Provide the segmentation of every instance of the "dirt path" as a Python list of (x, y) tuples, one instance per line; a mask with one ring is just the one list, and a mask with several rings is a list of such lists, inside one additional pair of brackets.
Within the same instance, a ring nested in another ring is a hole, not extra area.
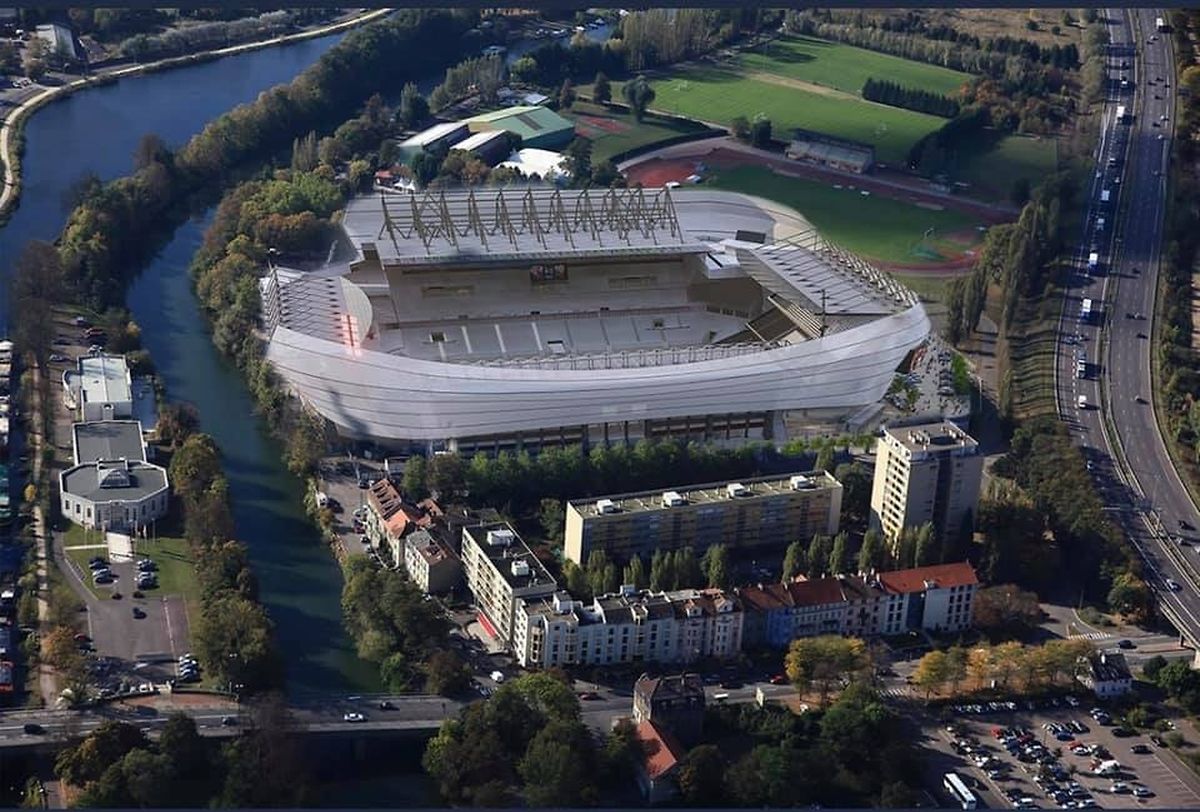
[(744, 78), (824, 96), (860, 102), (868, 101), (857, 95), (826, 86), (776, 74), (758, 71), (749, 71), (742, 74)]

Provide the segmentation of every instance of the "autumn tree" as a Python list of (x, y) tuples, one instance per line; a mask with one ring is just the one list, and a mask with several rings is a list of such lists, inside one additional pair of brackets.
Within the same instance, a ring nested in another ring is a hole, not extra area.
[(806, 569), (808, 552), (806, 544), (798, 540), (789, 544), (785, 553), (782, 566), (782, 582), (789, 582)]
[(834, 685), (845, 686), (870, 670), (871, 662), (865, 642), (858, 638), (845, 638), (834, 634), (793, 640), (785, 658), (786, 672), (790, 680), (802, 694), (814, 686), (819, 693), (821, 705), (825, 704)]
[(1035, 593), (1020, 588), (1014, 584), (1002, 584), (977, 590), (972, 602), (973, 623), (976, 627), (988, 633), (1007, 634), (1018, 637), (1037, 627), (1041, 620), (1042, 612)]
[(946, 683), (950, 674), (950, 668), (946, 652), (934, 649), (925, 654), (918, 663), (912, 677), (913, 683), (925, 691), (925, 700), (928, 701), (933, 693), (940, 690)]

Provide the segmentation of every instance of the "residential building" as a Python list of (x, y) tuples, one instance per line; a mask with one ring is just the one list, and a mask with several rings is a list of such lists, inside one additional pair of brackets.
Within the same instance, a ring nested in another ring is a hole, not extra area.
[(574, 123), (546, 107), (531, 105), (509, 107), (471, 117), (462, 122), (474, 133), (500, 130), (512, 133), (520, 137), (522, 147), (553, 150), (567, 146), (575, 137)]
[(712, 544), (721, 543), (738, 550), (781, 551), (790, 542), (820, 534), (834, 535), (838, 532), (843, 486), (824, 470), (801, 474), (745, 479), (739, 482), (714, 483), (662, 491), (649, 491), (567, 502), (565, 530), (565, 556), (582, 567), (593, 549), (603, 549), (611, 559), (624, 562), (635, 554), (647, 557), (657, 550), (671, 550), (693, 545), (699, 555)]
[(365, 533), (374, 548), (390, 551), (395, 566), (399, 566), (404, 559), (403, 538), (416, 529), (429, 529), (438, 524), (443, 514), (438, 504), (429, 498), (414, 504), (405, 501), (400, 490), (390, 479), (385, 477), (371, 484), (367, 490), (366, 501), (367, 512), (364, 518)]
[(1096, 652), (1088, 657), (1088, 667), (1081, 676), (1081, 681), (1092, 690), (1097, 698), (1104, 699), (1126, 695), (1132, 690), (1132, 676), (1124, 655), (1116, 652)]
[(980, 582), (969, 562), (959, 562), (876, 574), (850, 575), (816, 579), (799, 579), (791, 583), (761, 584), (737, 589), (737, 596), (745, 610), (744, 644), (785, 648), (796, 638), (829, 634), (863, 637), (898, 634), (911, 630), (922, 630), (938, 633), (954, 633), (970, 628), (974, 596)]
[(74, 424), (72, 428), (74, 459), (75, 465), (102, 460), (128, 460), (142, 462), (147, 461), (146, 450), (142, 428), (140, 422), (129, 420), (106, 420), (101, 421)]
[(887, 426), (877, 443), (871, 503), (871, 525), (894, 545), (903, 529), (931, 523), (939, 543), (965, 533), (977, 509), (983, 465), (983, 456), (976, 441), (960, 428), (945, 419), (909, 421)]
[(519, 599), (530, 600), (553, 595), (557, 588), (557, 584), (536, 556), (508, 524), (503, 522), (463, 528), (462, 537), (462, 562), (468, 588), (475, 597), (479, 621), (486, 631), (505, 645), (512, 645), (515, 612)]
[(77, 411), (78, 418), (82, 421), (120, 420), (133, 418), (132, 378), (127, 364), (123, 356), (98, 354), (78, 357), (76, 369), (64, 372), (64, 399), (68, 408)]
[(888, 594), (904, 596), (904, 602), (894, 614), (902, 615), (904, 629), (918, 629), (938, 633), (955, 633), (971, 627), (974, 596), (980, 584), (972, 566), (967, 561), (881, 573), (877, 576), (879, 583)]
[(699, 675), (692, 673), (659, 676), (644, 674), (635, 682), (633, 701), (633, 721), (638, 724), (649, 722), (669, 731), (679, 740), (689, 745), (695, 744), (701, 739), (705, 710), (705, 695), (703, 683)]
[(36, 25), (35, 35), (46, 44), (48, 54), (56, 60), (70, 62), (77, 61), (82, 58), (82, 54), (76, 43), (74, 35), (70, 28), (57, 23)]
[(680, 763), (686, 752), (671, 734), (650, 720), (636, 724), (635, 735), (642, 749), (643, 759), (636, 765), (635, 778), (645, 800), (652, 805), (671, 801), (678, 793), (677, 777)]
[(117, 531), (135, 531), (166, 515), (168, 504), (168, 482), (166, 470), (160, 466), (136, 460), (99, 460), (75, 465), (59, 474), (61, 513), (70, 520), (87, 528)]
[(596, 597), (590, 604), (572, 599), (567, 592), (559, 592), (547, 598), (518, 600), (513, 631), (512, 650), (522, 667), (548, 667), (584, 664), (601, 666), (637, 662), (693, 662), (702, 657), (731, 658), (741, 651), (743, 613), (740, 606), (730, 595), (714, 589), (661, 592), (640, 591), (628, 585), (618, 593)]
[(462, 572), (461, 565), (457, 557), (447, 545), (424, 529), (418, 529), (405, 537), (402, 560), (410, 578), (427, 594), (441, 594), (448, 593), (458, 585)]

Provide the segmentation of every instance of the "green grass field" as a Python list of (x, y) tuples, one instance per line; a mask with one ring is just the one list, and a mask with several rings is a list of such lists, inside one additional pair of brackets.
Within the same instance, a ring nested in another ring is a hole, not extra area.
[(652, 106), (657, 109), (688, 117), (727, 125), (739, 115), (752, 120), (759, 113), (771, 119), (776, 137), (787, 138), (795, 128), (808, 129), (847, 139), (874, 144), (878, 160), (895, 163), (905, 159), (912, 144), (925, 135), (941, 127), (946, 121), (938, 117), (897, 108), (746, 78), (733, 69), (707, 68), (689, 68), (686, 73), (662, 78), (653, 82), (656, 98)]
[[(936, 263), (946, 259), (937, 253), (938, 245), (959, 250), (969, 244), (961, 235), (978, 224), (965, 214), (951, 210), (928, 210), (900, 201), (874, 196), (866, 197), (851, 189), (836, 189), (824, 183), (779, 176), (764, 168), (745, 167), (711, 174), (709, 182), (719, 188), (760, 196), (792, 207), (805, 216), (825, 238), (858, 255), (882, 262), (916, 264), (926, 261)], [(923, 236), (928, 228), (935, 229), (932, 244), (926, 243), (922, 250)]]
[(891, 81), (907, 87), (948, 95), (956, 93), (971, 77), (967, 74), (942, 67), (913, 61), (852, 46), (808, 37), (786, 37), (771, 42), (759, 49), (740, 55), (740, 65), (744, 70), (768, 73), (822, 85), (858, 95), (867, 79), (873, 78)]
[(592, 160), (597, 163), (634, 148), (651, 144), (683, 134), (706, 129), (703, 125), (684, 123), (649, 115), (640, 123), (635, 122), (631, 115), (586, 102), (577, 102), (564, 115), (576, 123), (576, 131), (591, 140), (593, 145)]
[[(1009, 199), (1014, 182), (1019, 178), (1025, 178), (1035, 187), (1041, 179), (1057, 170), (1057, 143), (1052, 139), (1037, 139), (1025, 136), (988, 134), (988, 138), (980, 140), (972, 151), (965, 155), (954, 174), (954, 179), (971, 184), (967, 192), (970, 196), (982, 199), (1005, 201)], [(1003, 171), (997, 171), (997, 167), (1003, 167)]]

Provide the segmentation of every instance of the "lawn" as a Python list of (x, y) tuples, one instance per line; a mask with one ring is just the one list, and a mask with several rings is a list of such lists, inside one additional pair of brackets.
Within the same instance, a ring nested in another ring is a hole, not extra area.
[(740, 115), (752, 120), (759, 113), (772, 120), (774, 136), (786, 139), (795, 128), (803, 128), (850, 140), (874, 144), (879, 161), (895, 163), (905, 160), (912, 145), (923, 136), (941, 127), (946, 120), (935, 116), (863, 101), (859, 99), (796, 88), (761, 80), (746, 78), (734, 70), (710, 67), (690, 68), (683, 74), (661, 78), (652, 82), (657, 97), (651, 105), (656, 109), (705, 121), (727, 124)]
[[(159, 596), (180, 595), (193, 602), (199, 598), (199, 585), (196, 578), (193, 560), (186, 540), (176, 536), (155, 535), (152, 539), (137, 539), (136, 548), (139, 557), (150, 557), (158, 564), (158, 588), (146, 590), (147, 595)], [(83, 573), (83, 580), (95, 595), (107, 598), (116, 587), (125, 592), (132, 592), (136, 587), (132, 584), (116, 584), (98, 587), (91, 583), (88, 562), (90, 558), (99, 555), (108, 558), (105, 550), (95, 547), (88, 549), (69, 549), (86, 545), (102, 545), (103, 534), (93, 530), (89, 531), (73, 523), (62, 537), (62, 543), (66, 553), (79, 567)]]
[(953, 95), (971, 78), (968, 74), (942, 67), (905, 59), (852, 46), (809, 37), (788, 37), (775, 40), (760, 48), (741, 54), (740, 65), (744, 70), (768, 73), (826, 86), (859, 96), (867, 78), (888, 80), (909, 88), (921, 89), (944, 95)]
[(634, 148), (651, 144), (684, 134), (708, 129), (701, 124), (676, 121), (651, 115), (646, 116), (641, 123), (635, 122), (631, 115), (587, 102), (576, 102), (571, 110), (563, 113), (576, 124), (576, 132), (592, 141), (593, 147), (592, 160), (597, 163)]
[[(929, 210), (904, 202), (876, 196), (865, 197), (850, 189), (837, 189), (824, 183), (776, 175), (766, 168), (744, 167), (720, 172), (710, 176), (710, 183), (716, 187), (759, 196), (790, 206), (804, 215), (826, 239), (862, 257), (883, 262), (913, 264), (925, 261), (939, 262), (946, 259), (936, 253), (936, 245), (957, 250), (970, 244), (959, 235), (972, 230), (977, 223), (965, 214), (952, 210)], [(924, 241), (923, 235), (929, 227), (935, 229), (931, 246)]]
[[(1014, 182), (1019, 178), (1025, 178), (1035, 187), (1041, 179), (1057, 170), (1057, 142), (1053, 139), (1011, 135), (1004, 136), (993, 132), (975, 144), (974, 149), (963, 156), (959, 166), (953, 174), (955, 180), (970, 184), (967, 193), (974, 198), (1008, 201)], [(997, 167), (1003, 167), (1003, 171), (997, 171)]]

